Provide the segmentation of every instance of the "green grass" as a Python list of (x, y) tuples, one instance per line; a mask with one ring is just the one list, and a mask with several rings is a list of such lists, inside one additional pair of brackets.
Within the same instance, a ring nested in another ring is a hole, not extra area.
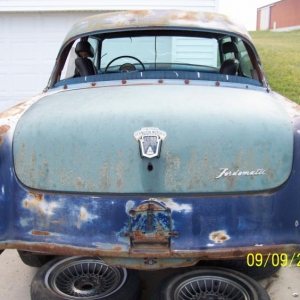
[(285, 32), (257, 31), (258, 32), (250, 32), (250, 34), (256, 47), (262, 62), (263, 67), (267, 76), (270, 85), (272, 89), (278, 92), (291, 100), (300, 104), (300, 30)]

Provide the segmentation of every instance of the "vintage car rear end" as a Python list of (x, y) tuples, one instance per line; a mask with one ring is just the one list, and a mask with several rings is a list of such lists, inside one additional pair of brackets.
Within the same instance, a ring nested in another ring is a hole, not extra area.
[[(298, 253), (300, 242), (299, 222), (300, 218), (300, 129), (299, 106), (270, 90), (257, 53), (248, 34), (243, 27), (220, 15), (207, 13), (168, 11), (145, 11), (116, 13), (94, 16), (74, 25), (63, 43), (48, 85), (43, 93), (3, 113), (0, 120), (1, 147), (0, 249), (17, 249), (34, 253), (57, 255), (99, 257), (107, 264), (114, 267), (149, 270), (192, 266), (203, 260), (246, 259), (249, 254)], [(63, 75), (67, 66), (71, 66), (71, 75)], [(90, 61), (85, 68), (84, 58)], [(72, 60), (75, 51), (78, 57)]]

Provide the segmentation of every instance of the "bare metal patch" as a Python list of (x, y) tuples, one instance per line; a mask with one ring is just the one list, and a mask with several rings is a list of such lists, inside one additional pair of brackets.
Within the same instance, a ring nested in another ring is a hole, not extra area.
[(226, 232), (225, 230), (219, 230), (221, 231), (216, 231), (211, 233), (209, 237), (209, 239), (216, 243), (223, 243), (228, 240), (230, 239), (230, 237)]

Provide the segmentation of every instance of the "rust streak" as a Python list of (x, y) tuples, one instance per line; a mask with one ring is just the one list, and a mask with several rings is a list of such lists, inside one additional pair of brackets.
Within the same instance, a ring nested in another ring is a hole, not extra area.
[(114, 251), (121, 251), (122, 249), (122, 247), (118, 246), (115, 247), (111, 249)]
[(15, 242), (7, 242), (3, 243), (0, 243), (0, 249), (21, 249), (25, 251), (30, 251), (39, 252), (47, 254), (75, 256), (78, 255), (94, 256), (113, 257), (123, 257), (144, 258), (144, 256), (157, 258), (161, 257), (170, 258), (170, 257), (177, 258), (185, 258), (183, 257), (191, 258), (195, 257), (199, 260), (212, 259), (212, 260), (229, 259), (245, 259), (249, 253), (260, 253), (264, 255), (268, 255), (268, 253), (291, 253), (300, 252), (300, 245), (295, 244), (279, 245), (269, 245), (258, 247), (254, 246), (246, 247), (224, 248), (204, 250), (168, 251), (161, 253), (157, 252), (149, 253), (144, 253), (143, 251), (135, 252), (131, 252), (127, 250), (119, 251), (115, 251), (111, 249), (105, 249), (97, 248), (97, 249), (86, 247), (76, 247), (68, 245), (61, 245), (50, 243), (37, 243)]
[(49, 236), (52, 235), (48, 232), (36, 230), (32, 230), (31, 233), (32, 235), (43, 236)]

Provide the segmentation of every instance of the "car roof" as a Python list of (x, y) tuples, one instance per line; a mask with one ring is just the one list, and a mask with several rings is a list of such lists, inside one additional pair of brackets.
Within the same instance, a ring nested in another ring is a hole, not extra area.
[(64, 41), (64, 44), (77, 37), (91, 34), (97, 32), (121, 31), (125, 30), (148, 29), (152, 29), (156, 27), (162, 27), (165, 29), (190, 29), (202, 31), (212, 31), (233, 33), (242, 36), (251, 41), (251, 38), (248, 32), (243, 25), (229, 17), (221, 14), (209, 12), (195, 11), (163, 10), (138, 10), (136, 11), (121, 11), (110, 13), (103, 13), (86, 18), (74, 24), (68, 33)]

